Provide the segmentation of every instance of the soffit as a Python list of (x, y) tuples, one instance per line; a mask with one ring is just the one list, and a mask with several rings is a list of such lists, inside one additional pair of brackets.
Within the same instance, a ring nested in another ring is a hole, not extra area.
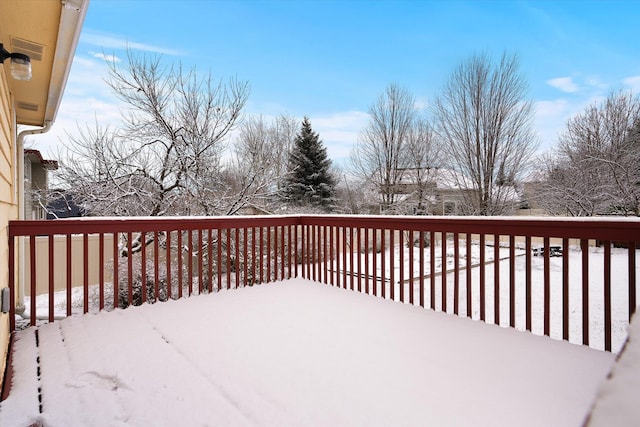
[(53, 122), (63, 93), (89, 0), (0, 0), (0, 40), (8, 51), (24, 53), (32, 58), (32, 78), (29, 82), (13, 80), (6, 71), (8, 84), (16, 103), (16, 115), (18, 124), (41, 126), (48, 122)]

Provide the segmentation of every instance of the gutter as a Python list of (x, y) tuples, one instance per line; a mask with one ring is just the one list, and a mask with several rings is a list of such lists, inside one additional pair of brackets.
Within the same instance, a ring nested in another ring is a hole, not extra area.
[[(25, 220), (24, 191), (24, 141), (27, 136), (43, 134), (47, 132), (52, 128), (53, 122), (48, 120), (42, 128), (23, 130), (17, 135), (16, 146), (16, 158), (14, 159), (16, 166), (16, 175), (15, 179), (18, 184), (16, 187), (17, 195), (16, 199), (18, 203), (18, 220)], [(18, 240), (18, 268), (19, 274), (16, 283), (18, 300), (15, 311), (21, 317), (26, 318), (24, 301), (25, 293), (25, 261), (26, 251), (24, 237)]]

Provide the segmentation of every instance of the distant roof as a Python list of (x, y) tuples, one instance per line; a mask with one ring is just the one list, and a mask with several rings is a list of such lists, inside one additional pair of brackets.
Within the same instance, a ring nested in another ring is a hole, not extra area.
[(39, 150), (31, 149), (24, 149), (25, 157), (29, 157), (32, 161), (34, 160), (42, 164), (46, 170), (58, 170), (58, 161), (54, 160), (47, 160), (43, 158)]

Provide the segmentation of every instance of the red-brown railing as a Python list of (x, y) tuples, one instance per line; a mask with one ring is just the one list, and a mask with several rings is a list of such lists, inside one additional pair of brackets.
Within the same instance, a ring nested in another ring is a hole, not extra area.
[[(635, 310), (640, 240), (640, 220), (596, 219), (355, 216), (285, 216), (181, 218), (94, 218), (50, 221), (14, 221), (9, 224), (10, 289), (12, 300), (17, 300), (16, 278), (28, 275), (28, 322), (34, 325), (40, 316), (51, 322), (58, 315), (72, 315), (72, 292), (81, 291), (82, 312), (174, 298), (291, 278), (300, 277), (385, 298), (530, 331), (611, 351), (619, 349), (626, 336), (626, 327)], [(36, 295), (43, 286), (48, 298), (46, 315), (38, 315)], [(17, 259), (22, 251), (28, 262), (21, 273)], [(63, 277), (63, 296), (55, 296), (58, 278)], [(64, 312), (56, 313), (56, 298), (64, 300)], [(21, 238), (28, 239), (28, 251), (17, 245)], [(15, 309), (11, 306), (11, 330), (15, 329)], [(46, 249), (43, 256), (36, 249), (39, 241)], [(63, 240), (63, 250), (53, 249)], [(45, 273), (37, 272), (45, 264)], [(94, 247), (88, 239), (99, 242)]]

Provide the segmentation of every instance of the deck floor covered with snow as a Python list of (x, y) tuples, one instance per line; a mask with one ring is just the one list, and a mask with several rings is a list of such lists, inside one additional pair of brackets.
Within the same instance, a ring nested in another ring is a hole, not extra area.
[(615, 360), (612, 354), (552, 339), (327, 286), (297, 279), (152, 305), (74, 317), (39, 327), (30, 329), (17, 333), (13, 358), (14, 375), (11, 396), (0, 405), (0, 426), (26, 426), (35, 422), (45, 426), (190, 425), (232, 426), (255, 425), (274, 426), (299, 425), (336, 426), (376, 425), (581, 426), (601, 385)]

